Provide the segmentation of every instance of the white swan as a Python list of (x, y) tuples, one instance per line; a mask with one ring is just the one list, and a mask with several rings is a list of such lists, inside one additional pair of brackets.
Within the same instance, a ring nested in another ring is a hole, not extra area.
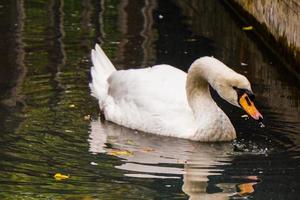
[(214, 88), (223, 99), (236, 106), (241, 107), (256, 120), (262, 119), (262, 117), (253, 104), (253, 95), (250, 84), (246, 77), (237, 73), (215, 58), (209, 57), (202, 57), (193, 62), (187, 74), (177, 68), (167, 65), (157, 65), (150, 68), (122, 70), (117, 71), (98, 44), (91, 52), (92, 61), (94, 66), (91, 69), (92, 81), (90, 85), (92, 95), (98, 99), (100, 108), (107, 120), (132, 129), (160, 135), (176, 137), (199, 141), (229, 141), (236, 138), (236, 133), (234, 127), (225, 113), (219, 108), (210, 95), (209, 84)]

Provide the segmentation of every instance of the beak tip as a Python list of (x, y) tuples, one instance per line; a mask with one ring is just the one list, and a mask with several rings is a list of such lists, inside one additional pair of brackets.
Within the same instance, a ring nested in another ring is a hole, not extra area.
[(254, 116), (252, 117), (259, 122), (262, 122), (263, 120), (263, 116), (259, 113), (258, 113)]

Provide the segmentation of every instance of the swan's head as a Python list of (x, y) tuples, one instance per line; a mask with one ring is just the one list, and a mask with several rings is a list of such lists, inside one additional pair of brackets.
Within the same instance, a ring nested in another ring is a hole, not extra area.
[(219, 95), (224, 99), (233, 105), (240, 107), (247, 112), (250, 116), (256, 120), (261, 120), (262, 116), (256, 108), (254, 104), (254, 99), (255, 97), (252, 91), (250, 83), (246, 77), (235, 72), (234, 71), (231, 75), (225, 78), (220, 81), (219, 79), (217, 82), (217, 88), (216, 88)]
[(201, 72), (202, 74), (210, 84), (218, 93), (221, 97), (231, 104), (241, 108), (247, 112), (250, 116), (256, 120), (262, 120), (262, 116), (256, 108), (253, 102), (254, 100), (254, 95), (252, 91), (250, 83), (246, 77), (234, 71), (218, 60), (212, 57), (204, 57), (197, 60), (202, 67)]

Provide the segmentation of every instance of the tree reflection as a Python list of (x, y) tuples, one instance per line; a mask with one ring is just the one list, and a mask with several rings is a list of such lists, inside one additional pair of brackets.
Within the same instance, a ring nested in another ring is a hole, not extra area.
[(21, 100), (20, 95), (20, 89), (26, 73), (26, 68), (24, 62), (25, 54), (23, 40), (23, 34), (25, 18), (24, 0), (18, 1), (11, 1), (10, 4), (6, 5), (9, 8), (2, 14), (7, 15), (0, 18), (4, 21), (1, 21), (2, 26), (7, 26), (7, 28), (1, 28), (1, 40), (7, 44), (1, 46), (1, 54), (0, 59), (2, 66), (0, 72), (0, 93), (0, 102), (6, 106), (12, 107), (16, 106), (16, 103)]

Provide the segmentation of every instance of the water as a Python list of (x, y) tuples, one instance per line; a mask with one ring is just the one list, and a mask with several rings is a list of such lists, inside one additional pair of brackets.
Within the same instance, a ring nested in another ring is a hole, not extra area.
[[(46, 2), (35, 0), (31, 1), (0, 1), (0, 101), (0, 199), (190, 199), (298, 199), (300, 184), (298, 179), (300, 160), (299, 83), (280, 61), (257, 38), (251, 31), (243, 31), (242, 27), (248, 25), (240, 22), (218, 1), (134, 1), (94, 1), (90, 0), (78, 1), (71, 0)], [(222, 100), (214, 93), (214, 98), (230, 117), (238, 133), (238, 139), (230, 143), (205, 144), (173, 138), (161, 137), (131, 130), (101, 120), (96, 100), (90, 97), (88, 87), (90, 60), (89, 53), (95, 42), (101, 43), (106, 52), (119, 69), (146, 67), (158, 63), (168, 63), (185, 70), (196, 57), (207, 55), (213, 55), (247, 76), (252, 83), (256, 96), (256, 104), (264, 116), (264, 128), (252, 120), (244, 117), (242, 111), (229, 105)], [(54, 173), (70, 175), (69, 179), (61, 181), (54, 180)]]

